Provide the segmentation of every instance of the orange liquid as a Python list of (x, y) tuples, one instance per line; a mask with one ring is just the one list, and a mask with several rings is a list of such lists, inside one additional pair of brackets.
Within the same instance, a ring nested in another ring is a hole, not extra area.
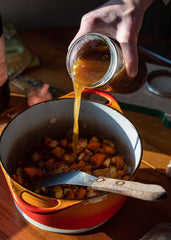
[(105, 74), (107, 71), (109, 67), (110, 61), (110, 53), (108, 47), (104, 46), (100, 46), (85, 52), (81, 57), (77, 60), (72, 69), (72, 72), (74, 76), (76, 82), (85, 87), (87, 87), (91, 84), (95, 83), (101, 79)]
[(73, 82), (75, 95), (74, 110), (74, 117), (73, 138), (73, 145), (74, 159), (76, 159), (77, 153), (77, 147), (79, 135), (79, 129), (78, 122), (80, 107), (81, 98), (81, 94), (85, 88), (89, 86), (91, 84), (96, 82), (102, 78), (108, 70), (110, 61), (110, 55), (108, 47), (100, 46), (85, 52), (75, 63), (72, 68), (72, 73), (74, 76), (74, 80)]
[(84, 86), (79, 85), (77, 82), (74, 82), (75, 101), (74, 102), (74, 118), (73, 135), (73, 150), (74, 156), (73, 154), (74, 159), (76, 159), (77, 153), (77, 149), (79, 134), (79, 128), (78, 121), (80, 108), (81, 98), (81, 94), (84, 89)]

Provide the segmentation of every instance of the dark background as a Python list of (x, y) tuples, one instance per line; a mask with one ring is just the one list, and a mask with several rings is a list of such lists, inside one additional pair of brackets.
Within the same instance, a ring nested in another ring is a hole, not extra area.
[[(65, 26), (79, 26), (82, 15), (87, 12), (106, 2), (105, 0), (88, 0), (84, 1), (76, 0), (65, 0), (61, 1), (57, 0), (31, 0), (27, 1), (19, 0), (0, 0), (0, 11), (4, 22), (11, 22), (15, 25), (18, 30), (24, 30), (40, 28), (46, 27)], [(166, 7), (161, 0), (155, 0), (148, 10), (146, 11), (142, 28), (140, 32), (152, 35), (159, 36), (169, 39), (171, 38), (171, 1)]]

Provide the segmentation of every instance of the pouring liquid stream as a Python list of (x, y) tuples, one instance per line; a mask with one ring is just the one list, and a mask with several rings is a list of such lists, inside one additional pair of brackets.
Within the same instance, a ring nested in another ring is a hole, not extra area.
[(82, 91), (84, 90), (84, 86), (79, 85), (77, 82), (74, 82), (75, 101), (74, 102), (74, 118), (73, 135), (73, 156), (74, 160), (76, 159), (77, 155), (77, 149), (79, 134), (79, 126), (78, 121), (80, 108), (81, 98)]
[(98, 47), (85, 52), (81, 57), (77, 59), (72, 68), (73, 82), (74, 90), (75, 94), (74, 109), (74, 116), (73, 137), (73, 156), (74, 160), (76, 159), (77, 155), (77, 149), (79, 134), (79, 126), (78, 122), (80, 107), (81, 99), (81, 95), (84, 89), (87, 88), (91, 88), (88, 86), (98, 81), (104, 76), (108, 69), (110, 60), (109, 50), (104, 47)]

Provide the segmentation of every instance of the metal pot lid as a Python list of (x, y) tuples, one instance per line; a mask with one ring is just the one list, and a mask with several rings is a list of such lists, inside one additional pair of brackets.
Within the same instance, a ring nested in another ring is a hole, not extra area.
[(156, 70), (149, 73), (147, 78), (146, 85), (148, 90), (153, 93), (162, 97), (171, 98), (171, 71), (166, 70), (162, 69), (164, 70)]

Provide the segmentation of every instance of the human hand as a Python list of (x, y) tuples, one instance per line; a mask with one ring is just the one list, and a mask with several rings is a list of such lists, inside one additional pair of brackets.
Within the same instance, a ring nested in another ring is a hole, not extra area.
[(146, 10), (154, 0), (110, 0), (103, 5), (92, 11), (84, 15), (81, 20), (80, 28), (78, 32), (74, 38), (72, 42), (83, 35), (91, 32), (95, 32), (100, 33), (117, 40), (120, 44), (123, 54), (124, 59), (125, 61), (127, 74), (132, 78), (136, 76), (138, 71), (138, 53), (137, 44), (138, 36), (140, 29), (142, 25), (143, 17)]

